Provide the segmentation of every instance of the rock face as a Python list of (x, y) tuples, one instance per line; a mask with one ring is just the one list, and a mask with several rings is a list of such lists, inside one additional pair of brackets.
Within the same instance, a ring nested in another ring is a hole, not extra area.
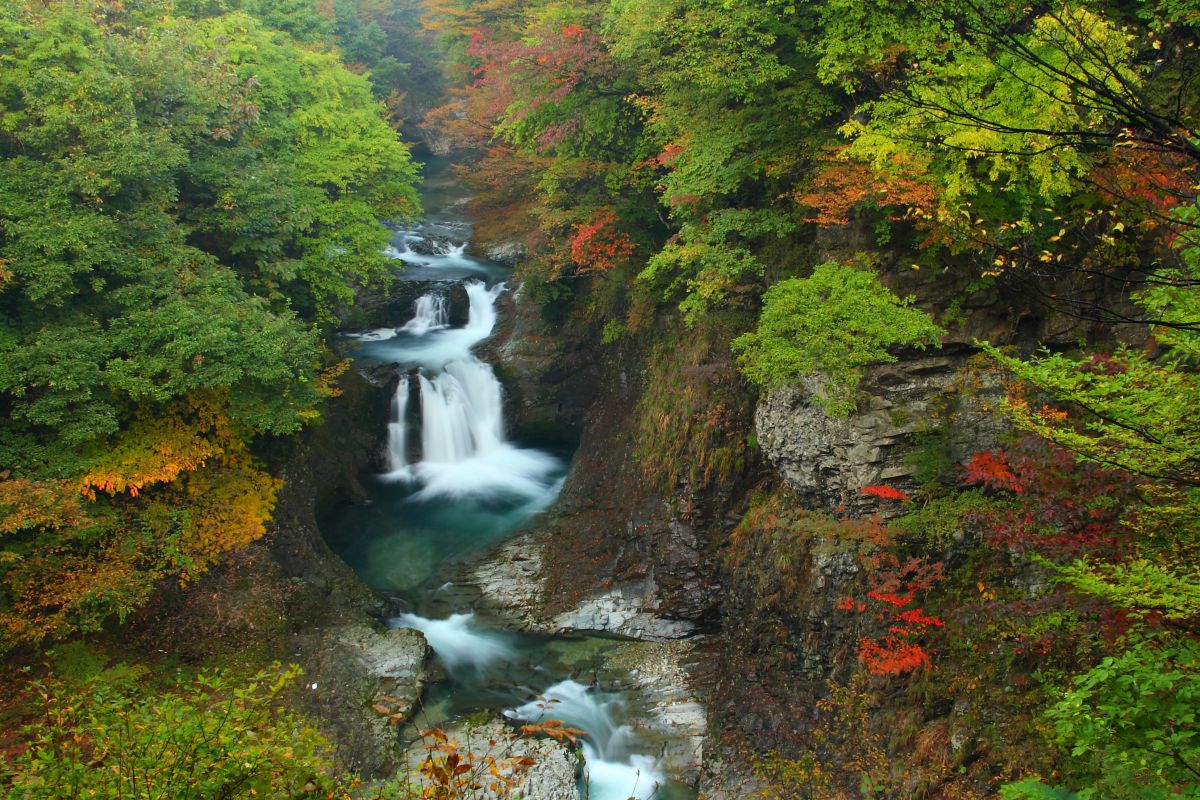
[(430, 650), (423, 634), (419, 631), (405, 628), (381, 630), (375, 626), (361, 623), (334, 630), (330, 638), (348, 651), (364, 673), (375, 678), (379, 685), (368, 705), (388, 708), (388, 718), (380, 717), (386, 724), (396, 724), (406, 719), (420, 699), (426, 676), (426, 663)]
[(317, 510), (320, 505), (365, 494), (357, 481), (381, 449), (380, 434), (388, 412), (389, 386), (373, 384), (352, 370), (341, 380), (342, 396), (329, 406), (322, 424), (307, 431), (282, 470), (285, 481), (265, 546), (290, 588), (288, 604), (279, 611), (284, 623), (280, 642), (266, 643), (288, 661), (298, 662), (305, 671), (298, 704), (336, 746), (335, 755), (340, 764), (365, 776), (385, 776), (397, 765), (400, 755), (395, 727), (373, 707), (388, 697), (388, 709), (406, 715), (421, 693), (427, 649), (423, 638), (414, 632), (385, 630), (371, 620), (389, 612), (388, 602), (367, 587), (326, 545), (317, 527)]
[(683, 638), (695, 632), (697, 626), (692, 621), (666, 617), (660, 592), (651, 571), (643, 580), (588, 594), (569, 610), (552, 615), (547, 612), (546, 599), (547, 591), (546, 554), (542, 538), (534, 534), (526, 534), (505, 542), (480, 561), (470, 566), (462, 580), (479, 592), (481, 603), (487, 610), (507, 620), (512, 626), (525, 631), (552, 634), (571, 632), (611, 634), (649, 641), (659, 641)]
[(509, 399), (506, 408), (513, 434), (565, 440), (575, 440), (584, 425), (585, 414), (596, 398), (597, 352), (583, 345), (576, 320), (554, 323), (543, 318), (541, 311), (525, 296), (523, 286), (501, 296), (498, 328), (491, 344), (500, 363), (498, 372)]
[[(854, 512), (892, 512), (895, 504), (887, 505), (861, 493), (862, 488), (883, 483), (903, 490), (913, 488), (922, 448), (936, 447), (938, 456), (959, 463), (973, 452), (993, 447), (1003, 428), (999, 420), (983, 408), (999, 401), (998, 382), (984, 375), (975, 400), (949, 396), (967, 362), (967, 353), (907, 357), (894, 364), (873, 366), (862, 381), (859, 408), (845, 419), (830, 419), (813, 399), (815, 385), (809, 380), (775, 391), (761, 400), (755, 418), (759, 443), (776, 472), (807, 506), (832, 510), (839, 507)], [(942, 393), (955, 402), (939, 403)]]
[(697, 640), (664, 642), (629, 642), (609, 659), (608, 666), (622, 673), (625, 685), (617, 684), (615, 688), (635, 690), (641, 707), (630, 723), (639, 733), (643, 741), (659, 743), (654, 755), (668, 773), (693, 786), (700, 782), (704, 759), (708, 717), (706, 706), (700, 701), (686, 663), (697, 658)]
[(555, 615), (550, 626), (557, 631), (598, 632), (625, 636), (646, 641), (661, 641), (686, 637), (696, 631), (696, 624), (686, 620), (669, 618), (664, 615), (663, 603), (652, 572), (640, 583), (622, 585), (582, 600), (574, 609)]
[(523, 243), (514, 241), (505, 241), (488, 244), (485, 249), (484, 256), (489, 260), (512, 267), (520, 263), (527, 256), (527, 248)]
[(428, 649), (423, 636), (414, 631), (388, 631), (348, 614), (351, 619), (335, 627), (301, 630), (293, 639), (294, 652), (305, 672), (301, 689), (305, 710), (314, 716), (322, 728), (333, 731), (338, 760), (364, 774), (387, 775), (399, 762), (398, 728), (390, 718), (394, 713), (397, 722), (406, 717), (419, 699), (425, 680), (425, 665)]

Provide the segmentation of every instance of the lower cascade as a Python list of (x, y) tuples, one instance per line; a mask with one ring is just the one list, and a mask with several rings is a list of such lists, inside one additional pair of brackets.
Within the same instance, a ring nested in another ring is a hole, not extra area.
[(615, 721), (623, 705), (619, 697), (605, 696), (578, 682), (568, 679), (549, 687), (540, 698), (510, 710), (508, 716), (527, 722), (558, 718), (567, 726), (585, 731), (583, 746), (584, 757), (583, 794), (590, 800), (647, 800), (658, 793), (666, 779), (656, 758), (631, 752), (635, 742), (631, 728)]

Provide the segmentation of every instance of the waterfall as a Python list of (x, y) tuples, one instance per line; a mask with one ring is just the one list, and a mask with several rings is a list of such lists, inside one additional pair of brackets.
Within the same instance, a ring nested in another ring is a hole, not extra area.
[(402, 331), (415, 335), (421, 336), (433, 331), (448, 327), (449, 319), (447, 300), (444, 295), (436, 293), (427, 293), (416, 300), (414, 306), (414, 317), (401, 328)]
[(645, 800), (654, 796), (666, 779), (656, 758), (633, 753), (629, 749), (634, 743), (632, 730), (628, 726), (618, 724), (615, 715), (622, 706), (618, 698), (601, 694), (573, 680), (565, 680), (548, 688), (541, 699), (532, 701), (507, 712), (508, 717), (530, 722), (548, 719), (558, 719), (568, 726), (586, 731), (583, 747), (585, 760), (584, 777), (587, 797), (591, 800), (626, 800), (630, 798)]
[(471, 457), (475, 451), (472, 430), (472, 415), (467, 396), (459, 382), (453, 375), (447, 372), (430, 379), (423, 374), (419, 375), (422, 419), (422, 462), (449, 463), (460, 463)]
[(470, 331), (473, 335), (478, 334), (477, 342), (491, 334), (497, 320), (496, 301), (506, 288), (506, 284), (499, 283), (489, 289), (482, 281), (473, 281), (463, 284), (469, 298), (469, 317), (465, 330)]
[(408, 375), (401, 375), (397, 387), (392, 403), (391, 417), (387, 427), (387, 450), (389, 471), (394, 473), (404, 471), (407, 466), (407, 439), (406, 420), (408, 400), (410, 391)]
[(490, 365), (472, 357), (473, 359), (448, 363), (442, 377), (455, 381), (462, 392), (470, 412), (469, 426), (474, 447), (474, 455), (493, 451), (503, 443), (503, 417), (502, 388)]

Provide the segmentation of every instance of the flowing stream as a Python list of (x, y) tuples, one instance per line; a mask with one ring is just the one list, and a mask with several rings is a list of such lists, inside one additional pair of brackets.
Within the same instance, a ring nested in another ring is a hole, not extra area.
[[(556, 499), (567, 470), (566, 453), (533, 448), (511, 440), (505, 430), (503, 389), (491, 366), (476, 355), (473, 348), (491, 335), (497, 320), (497, 300), (507, 289), (503, 267), (465, 254), (470, 230), (458, 212), (459, 193), (445, 165), (434, 162), (427, 178), (426, 207), (434, 210), (420, 227), (396, 231), (389, 252), (402, 263), (401, 278), (425, 283), (409, 318), (387, 328), (344, 334), (344, 342), (360, 365), (394, 364), (399, 376), (387, 426), (386, 470), (369, 482), (370, 502), (336, 509), (321, 522), (326, 540), (371, 586), (390, 595), (411, 612), (398, 614), (392, 625), (422, 630), (450, 679), (428, 689), (422, 705), (422, 724), (440, 724), (485, 708), (499, 711), (515, 723), (552, 717), (586, 731), (581, 796), (594, 800), (689, 796), (689, 792), (668, 778), (653, 753), (653, 743), (641, 741), (626, 720), (638, 698), (604, 692), (583, 681), (591, 669), (593, 683), (615, 641), (590, 637), (538, 637), (506, 631), (477, 617), (472, 608), (446, 608), (445, 589), (437, 574), (445, 563), (480, 550), (527, 524)], [(450, 292), (466, 291), (466, 321), (454, 325)]]

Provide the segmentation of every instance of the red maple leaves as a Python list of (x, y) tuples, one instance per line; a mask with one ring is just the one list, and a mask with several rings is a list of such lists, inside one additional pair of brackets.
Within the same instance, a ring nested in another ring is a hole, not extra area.
[(859, 490), (862, 494), (874, 496), (883, 499), (893, 499), (905, 502), (911, 501), (911, 496), (904, 492), (887, 485), (870, 485)]
[[(858, 659), (870, 674), (882, 676), (900, 675), (930, 665), (930, 659), (920, 640), (930, 629), (944, 627), (943, 619), (927, 614), (916, 602), (919, 594), (936, 584), (943, 576), (944, 564), (919, 557), (904, 557), (889, 549), (893, 542), (893, 532), (881, 523), (873, 522), (868, 529), (868, 538), (880, 550), (862, 558), (867, 571), (869, 590), (863, 603), (847, 595), (835, 606), (837, 610), (856, 613), (874, 612), (876, 618), (886, 626), (884, 635), (860, 638)], [(907, 494), (886, 486), (873, 486), (863, 490), (866, 494), (895, 499), (909, 499)]]
[(616, 227), (616, 214), (610, 209), (603, 209), (595, 213), (591, 222), (584, 224), (577, 224), (569, 240), (571, 261), (577, 266), (577, 274), (596, 273), (606, 272), (619, 262), (632, 255), (635, 246), (628, 236)]

